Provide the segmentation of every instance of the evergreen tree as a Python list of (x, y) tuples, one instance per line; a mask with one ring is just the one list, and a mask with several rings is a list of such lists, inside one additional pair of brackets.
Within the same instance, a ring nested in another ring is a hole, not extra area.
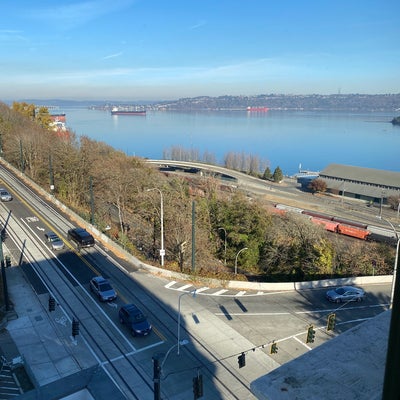
[(274, 182), (278, 182), (278, 183), (282, 181), (283, 179), (283, 173), (279, 166), (277, 166), (274, 171), (273, 176), (273, 178)]
[(268, 167), (266, 167), (265, 171), (264, 171), (262, 179), (266, 180), (270, 180), (272, 178), (272, 174), (270, 168)]

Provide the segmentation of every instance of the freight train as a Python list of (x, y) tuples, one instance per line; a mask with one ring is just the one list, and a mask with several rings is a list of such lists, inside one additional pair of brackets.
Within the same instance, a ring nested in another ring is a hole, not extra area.
[(275, 204), (274, 211), (280, 214), (285, 214), (288, 212), (300, 214), (310, 219), (314, 223), (321, 226), (326, 230), (332, 232), (363, 240), (369, 240), (390, 243), (388, 244), (397, 245), (397, 239), (393, 231), (393, 230), (386, 229), (376, 226), (360, 223), (362, 222), (353, 221), (337, 217), (306, 210), (282, 204)]

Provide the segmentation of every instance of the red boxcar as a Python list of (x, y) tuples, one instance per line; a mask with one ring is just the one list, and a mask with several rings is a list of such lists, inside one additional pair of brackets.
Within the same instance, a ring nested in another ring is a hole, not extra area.
[(321, 225), (327, 230), (333, 232), (337, 232), (337, 226), (340, 225), (336, 222), (331, 221), (323, 219), (312, 217), (311, 216), (311, 221), (316, 224)]
[(338, 224), (337, 228), (337, 232), (341, 234), (361, 239), (366, 240), (369, 235), (370, 235), (370, 231), (369, 231), (365, 229), (355, 227), (341, 224)]

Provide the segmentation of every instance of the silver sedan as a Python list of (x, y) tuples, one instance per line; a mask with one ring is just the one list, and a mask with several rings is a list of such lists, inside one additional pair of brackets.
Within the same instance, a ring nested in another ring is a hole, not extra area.
[(352, 301), (357, 301), (359, 302), (363, 300), (366, 294), (364, 290), (360, 288), (351, 286), (342, 286), (331, 290), (327, 291), (326, 296), (329, 301), (337, 303)]
[(45, 233), (45, 237), (51, 248), (51, 249), (56, 251), (58, 250), (62, 250), (64, 247), (64, 243), (55, 233), (50, 231), (50, 232)]

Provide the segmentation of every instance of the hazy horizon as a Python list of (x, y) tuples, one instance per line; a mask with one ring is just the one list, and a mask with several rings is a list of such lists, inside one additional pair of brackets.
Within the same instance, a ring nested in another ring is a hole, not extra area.
[(3, 4), (0, 20), (0, 44), (3, 56), (0, 68), (0, 82), (3, 99), (52, 99), (140, 101), (170, 100), (203, 96), (217, 97), (226, 95), (249, 96), (259, 93), (286, 93), (294, 95), (351, 93), (376, 94), (400, 93), (399, 65), (400, 53), (398, 42), (400, 27), (398, 20), (400, 4), (397, 0), (371, 1), (363, 3), (340, 0), (331, 3), (315, 0), (287, 3), (255, 0), (247, 4), (237, 0), (189, 2), (154, 0), (150, 2), (141, 0), (72, 0), (62, 3), (46, 0), (35, 2), (22, 0)]

